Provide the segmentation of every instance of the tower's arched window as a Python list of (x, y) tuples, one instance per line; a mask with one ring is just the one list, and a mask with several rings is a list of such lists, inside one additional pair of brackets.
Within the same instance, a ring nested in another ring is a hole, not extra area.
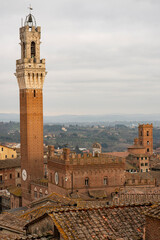
[(87, 176), (85, 179), (85, 186), (88, 186), (89, 184), (89, 178)]
[(31, 42), (31, 58), (34, 58), (35, 56), (35, 42)]
[(25, 43), (23, 41), (23, 58), (25, 58)]

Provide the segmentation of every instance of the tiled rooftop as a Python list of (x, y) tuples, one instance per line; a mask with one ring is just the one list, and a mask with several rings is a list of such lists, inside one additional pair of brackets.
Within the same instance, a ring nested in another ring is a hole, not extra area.
[(26, 223), (27, 223), (26, 220), (21, 219), (21, 221), (16, 215), (9, 213), (3, 213), (5, 214), (0, 214), (0, 228), (5, 229), (9, 229), (7, 230), (12, 232), (12, 231), (23, 234), (24, 232), (23, 228)]
[(14, 158), (16, 159), (11, 159), (1, 160), (0, 163), (0, 169), (14, 168), (19, 167), (21, 166), (20, 161), (20, 159), (18, 158)]
[(70, 206), (75, 204), (75, 201), (65, 196), (63, 196), (57, 193), (54, 192), (48, 195), (38, 199), (34, 201), (29, 204), (29, 207), (34, 208), (32, 207), (42, 206), (46, 203), (49, 202), (53, 204), (53, 205), (56, 204), (54, 205), (59, 204), (61, 206), (67, 205)]
[[(82, 208), (72, 208), (74, 207), (57, 209), (47, 213), (52, 219), (58, 230), (62, 236), (66, 240), (76, 239), (89, 240), (93, 239), (97, 240), (101, 239), (102, 240), (120, 239), (120, 238), (128, 240), (142, 239), (143, 233), (143, 229), (145, 222), (145, 216), (141, 213), (147, 210), (148, 206), (144, 205), (145, 206), (122, 206), (116, 207)], [(27, 226), (33, 223), (31, 222), (25, 226)]]
[(57, 239), (53, 237), (53, 233), (52, 235), (50, 234), (44, 234), (41, 236), (40, 236), (36, 234), (26, 236), (22, 235), (18, 235), (20, 236), (13, 234), (8, 235), (7, 233), (1, 233), (0, 238), (2, 240), (39, 240), (37, 239), (41, 240), (39, 239), (44, 240), (48, 240), (49, 238), (49, 240), (53, 239), (51, 240)]
[(45, 197), (39, 199), (33, 202), (29, 205), (30, 208), (23, 214), (19, 217), (26, 220), (29, 220), (37, 218), (41, 216), (45, 213), (49, 211), (51, 211), (55, 208), (62, 207), (66, 207), (73, 206), (77, 203), (75, 201), (70, 199), (70, 198), (63, 196), (60, 195), (56, 193), (53, 193)]
[(147, 210), (145, 213), (146, 216), (147, 214), (147, 216), (155, 218), (160, 219), (160, 203), (156, 203), (158, 204), (153, 205), (148, 209)]

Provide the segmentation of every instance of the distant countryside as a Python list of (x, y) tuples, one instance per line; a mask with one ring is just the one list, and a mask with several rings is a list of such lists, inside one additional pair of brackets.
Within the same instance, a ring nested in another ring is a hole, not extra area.
[[(133, 139), (137, 137), (138, 129), (137, 130), (138, 122), (137, 125), (132, 126), (127, 126), (123, 124), (116, 124), (112, 126), (95, 125), (89, 124), (91, 125), (71, 124), (62, 125), (54, 124), (44, 124), (44, 145), (53, 145), (57, 148), (67, 147), (71, 148), (75, 148), (77, 146), (80, 148), (86, 148), (91, 150), (93, 142), (99, 142), (102, 146), (103, 152), (121, 151), (125, 151), (127, 147), (133, 143)], [(20, 124), (15, 122), (0, 122), (0, 141), (2, 144), (7, 142), (11, 142), (20, 143)], [(154, 149), (160, 147), (160, 130), (158, 127), (154, 127), (153, 132), (153, 139)]]

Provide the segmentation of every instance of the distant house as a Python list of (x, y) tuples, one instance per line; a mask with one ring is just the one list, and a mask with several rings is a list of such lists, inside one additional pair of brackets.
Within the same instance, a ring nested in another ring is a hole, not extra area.
[(15, 149), (11, 148), (6, 146), (0, 145), (0, 160), (10, 159), (17, 158), (17, 153)]

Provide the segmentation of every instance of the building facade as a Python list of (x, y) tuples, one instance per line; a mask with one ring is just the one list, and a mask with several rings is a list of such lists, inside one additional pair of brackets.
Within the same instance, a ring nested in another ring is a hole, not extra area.
[(1, 145), (0, 146), (0, 160), (10, 159), (15, 158), (17, 158), (17, 153), (15, 149), (11, 148)]
[(143, 146), (145, 149), (145, 153), (151, 155), (153, 154), (153, 124), (141, 124), (143, 125), (139, 125), (138, 129), (139, 133), (139, 144)]
[(48, 162), (48, 176), (49, 180), (48, 185), (48, 193), (55, 192), (67, 196), (71, 195), (74, 193), (83, 193), (87, 194), (91, 196), (97, 193), (103, 192), (104, 196), (108, 196), (113, 192), (119, 191), (124, 186), (125, 178), (125, 159), (116, 157), (111, 157), (106, 155), (100, 154), (94, 157), (91, 153), (89, 154), (83, 154), (83, 156), (80, 154), (70, 153), (70, 149), (63, 149), (63, 155), (59, 156), (54, 155), (54, 147), (50, 146)]
[(150, 158), (153, 154), (153, 124), (140, 124), (138, 128), (138, 138), (136, 138), (134, 139), (134, 143), (133, 145), (128, 147), (128, 152), (127, 161), (131, 163), (132, 165), (136, 167), (138, 171), (143, 172), (148, 172), (150, 169)]
[(6, 189), (11, 186), (21, 186), (21, 172), (20, 159), (7, 159), (5, 160), (1, 160), (0, 169), (0, 190)]
[(21, 59), (16, 61), (16, 75), (19, 87), (20, 101), (20, 125), (21, 147), (21, 159), (22, 181), (22, 198), (23, 206), (30, 202), (30, 182), (33, 180), (38, 179), (43, 177), (43, 87), (44, 79), (46, 74), (45, 65), (45, 59), (40, 60), (40, 48), (41, 28), (36, 25), (36, 21), (33, 15), (29, 14), (26, 18), (24, 26), (20, 27), (20, 31)]

